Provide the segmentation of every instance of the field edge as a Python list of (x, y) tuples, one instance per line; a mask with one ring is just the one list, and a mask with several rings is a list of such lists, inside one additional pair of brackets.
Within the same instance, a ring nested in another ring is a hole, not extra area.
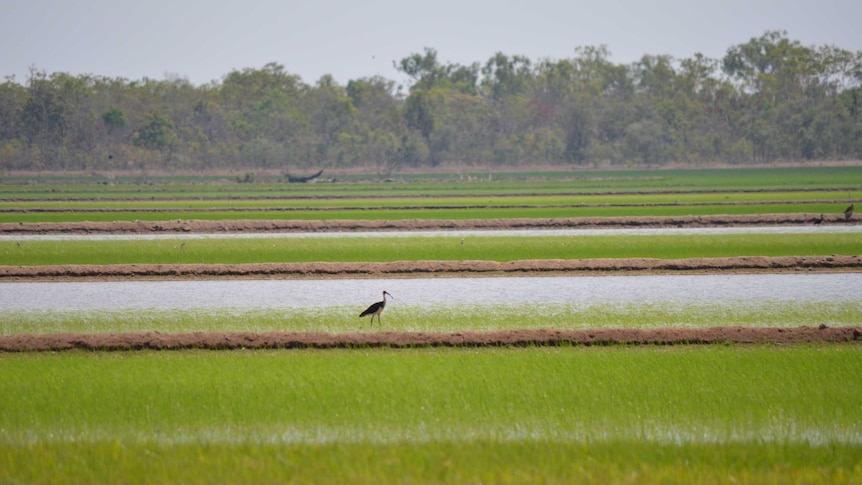
[(185, 332), (170, 333), (140, 332), (92, 334), (72, 333), (46, 334), (20, 334), (0, 336), (0, 352), (36, 352), (74, 350), (99, 351), (166, 350), (201, 349), (216, 350), (265, 349), (421, 348), (426, 347), (471, 347), (580, 346), (607, 346), (753, 344), (787, 345), (813, 343), (862, 343), (862, 326), (832, 327), (822, 324), (818, 326), (770, 327), (721, 326), (706, 328), (660, 328), (652, 329), (604, 328), (577, 330), (544, 329), (526, 330), (435, 332), (396, 332), (390, 331), (338, 333), (314, 332)]

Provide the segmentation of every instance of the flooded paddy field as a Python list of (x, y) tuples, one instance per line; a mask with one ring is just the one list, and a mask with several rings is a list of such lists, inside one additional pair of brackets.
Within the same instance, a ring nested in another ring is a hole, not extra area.
[(401, 305), (467, 305), (524, 304), (670, 302), (680, 304), (696, 302), (782, 301), (802, 302), (858, 300), (862, 281), (862, 273), (843, 273), (787, 274), (725, 274), (610, 276), (559, 276), (329, 279), (145, 281), (8, 282), (0, 284), (0, 308), (4, 311), (93, 311), (133, 309), (296, 308), (362, 305), (385, 289), (394, 294)]
[[(429, 262), (227, 265), (72, 265), (62, 268), (4, 267), (4, 280), (0, 285), (0, 318), (29, 313), (106, 312), (196, 312), (206, 314), (253, 311), (320, 312), (344, 308), (354, 322), (353, 310), (378, 299), (383, 288), (397, 296), (389, 315), (398, 316), (398, 308), (415, 310), (447, 308), (536, 308), (662, 305), (681, 307), (703, 305), (726, 308), (775, 307), (805, 304), (810, 308), (860, 301), (857, 290), (862, 282), (859, 255), (822, 257), (742, 258), (667, 261), (619, 259), (512, 262)], [(487, 237), (631, 235), (750, 234), (859, 234), (862, 225), (827, 219), (822, 225), (810, 222), (811, 214), (770, 216), (551, 220), (513, 221), (447, 221), (444, 225), (429, 221), (292, 221), (180, 221), (153, 223), (60, 224), (3, 226), (0, 238), (13, 241), (48, 240), (157, 239), (202, 240), (210, 238)], [(598, 341), (639, 342), (783, 341), (792, 333), (778, 326), (739, 338), (741, 329), (663, 329), (671, 334), (645, 338), (643, 329), (627, 329), (635, 335), (573, 336), (523, 334), (538, 329), (472, 333), (465, 341), (463, 332), (437, 332), (426, 339), (421, 332), (381, 328), (338, 334), (325, 346), (360, 345), (397, 345), (402, 342), (428, 341), (437, 346), (460, 342), (470, 345), (504, 345), (508, 342)], [(260, 333), (215, 332), (168, 335), (149, 332), (128, 334), (127, 348), (265, 346), (312, 340), (297, 345), (317, 346), (322, 333), (275, 332), (274, 341)], [(803, 341), (859, 340), (858, 321), (843, 321), (831, 331), (813, 311)], [(55, 348), (73, 346), (110, 347), (100, 338), (118, 338), (117, 334), (97, 338), (68, 335)], [(2, 339), (18, 338), (24, 348), (42, 348), (26, 335), (6, 336)], [(697, 334), (679, 334), (677, 330), (693, 331)]]
[[(149, 315), (158, 320), (182, 320), (192, 314), (203, 314), (204, 328), (219, 328), (208, 320), (229, 320), (228, 328), (239, 328), (263, 314), (268, 321), (262, 331), (182, 330), (170, 328), (165, 333), (146, 321), (130, 331), (32, 334), (20, 331), (0, 336), (0, 350), (121, 349), (244, 348), (333, 348), (357, 346), (445, 346), (661, 344), (854, 342), (862, 340), (860, 322), (851, 316), (862, 279), (861, 273), (819, 273), (811, 274), (759, 274), (600, 276), (400, 278), (378, 279), (35, 282), (3, 283), (0, 295), (0, 317), (9, 322), (32, 313), (48, 320), (66, 314), (102, 317), (106, 315)], [(666, 318), (676, 312), (690, 315), (704, 309), (719, 320), (712, 326), (649, 328), (618, 328), (617, 317), (643, 312)], [(369, 326), (359, 320), (356, 314), (385, 289), (395, 296), (383, 325)], [(779, 320), (764, 326), (727, 326), (725, 322), (744, 314), (761, 312), (757, 319), (774, 312)], [(509, 328), (478, 328), (475, 312), (492, 311), (491, 319), (509, 320)], [(598, 321), (601, 313), (616, 313), (607, 321)], [(580, 318), (595, 319), (584, 325), (571, 323)], [(783, 325), (780, 319), (789, 316), (796, 320)], [(828, 320), (841, 314), (839, 323)], [(339, 320), (331, 328), (326, 320)], [(467, 328), (457, 326), (466, 319)]]

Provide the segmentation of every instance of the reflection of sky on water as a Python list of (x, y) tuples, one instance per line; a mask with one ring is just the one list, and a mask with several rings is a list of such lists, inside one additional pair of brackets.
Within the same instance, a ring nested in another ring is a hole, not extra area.
[(630, 276), (570, 276), (373, 279), (148, 281), (94, 282), (20, 282), (0, 283), (0, 311), (35, 310), (79, 310), (233, 308), (286, 308), (361, 305), (380, 300), (384, 289), (393, 294), (397, 302), (407, 305), (500, 304), (667, 302), (684, 303), (750, 301), (857, 301), (862, 283), (862, 273), (809, 274), (656, 275)]

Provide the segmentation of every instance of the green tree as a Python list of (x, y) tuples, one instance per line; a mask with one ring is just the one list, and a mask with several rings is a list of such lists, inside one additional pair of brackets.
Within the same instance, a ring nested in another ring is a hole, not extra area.
[(343, 161), (344, 152), (334, 154), (330, 152), (338, 152), (337, 142), (342, 133), (348, 131), (353, 123), (356, 112), (352, 99), (347, 95), (345, 89), (338, 85), (330, 74), (321, 77), (316, 86), (308, 90), (304, 98), (307, 105), (304, 110), (308, 115), (309, 124), (315, 135), (316, 141), (317, 164), (329, 162), (332, 155)]
[(90, 116), (90, 107), (87, 102), (92, 93), (90, 84), (91, 80), (87, 76), (74, 77), (64, 73), (55, 73), (50, 76), (33, 68), (30, 73), (27, 101), (22, 108), (21, 119), (22, 134), (29, 145), (38, 147), (43, 167), (53, 169), (64, 169), (83, 168), (83, 159), (87, 150), (92, 149), (92, 133), (94, 122)]
[(24, 108), (28, 100), (28, 94), (26, 89), (9, 78), (5, 82), (0, 85), (0, 141), (16, 139), (19, 135), (20, 121)]
[(105, 111), (102, 115), (102, 120), (106, 129), (109, 134), (120, 131), (126, 128), (127, 120), (125, 113), (118, 108), (112, 106), (111, 108)]
[[(426, 144), (430, 149), (432, 145), (431, 138), (435, 128), (435, 110), (429, 93), (423, 90), (412, 90), (406, 101), (405, 116), (406, 123), (409, 128), (418, 132), (423, 138)], [(441, 162), (432, 149), (430, 153), (431, 166), (435, 166)]]
[(341, 87), (328, 75), (309, 85), (277, 63), (229, 72), (221, 80), (198, 86), (177, 75), (167, 75), (164, 80), (108, 78), (41, 72), (34, 67), (23, 85), (8, 77), (0, 86), (0, 168), (66, 170), (163, 167), (168, 159), (176, 169), (228, 168), (240, 171), (315, 166), (352, 166), (373, 168), (384, 175), (409, 165), (452, 163), (510, 164), (685, 163), (862, 159), (862, 54), (831, 46), (805, 46), (776, 30), (730, 47), (721, 60), (697, 54), (687, 60), (647, 54), (627, 65), (612, 63), (606, 46), (578, 47), (570, 58), (534, 60), (498, 52), (485, 61), (463, 65), (440, 62), (437, 51), (429, 47), (394, 64), (409, 81), (406, 91), (383, 77), (356, 79)]
[(533, 73), (530, 60), (522, 56), (515, 56), (509, 57), (499, 51), (490, 59), (486, 63), (482, 70), (484, 79), (482, 85), (492, 99), (498, 101), (511, 96), (525, 94), (532, 81)]
[(176, 136), (174, 132), (174, 125), (172, 121), (158, 113), (148, 113), (139, 127), (132, 137), (132, 141), (135, 146), (151, 150), (156, 150), (164, 152), (170, 152), (173, 148), (176, 142)]

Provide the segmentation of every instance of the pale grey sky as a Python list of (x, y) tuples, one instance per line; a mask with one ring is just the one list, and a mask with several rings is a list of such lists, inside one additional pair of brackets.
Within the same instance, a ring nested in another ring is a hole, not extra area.
[(197, 85), (220, 80), (233, 69), (256, 68), (275, 61), (310, 85), (328, 72), (342, 85), (349, 80), (378, 75), (394, 80), (402, 79), (391, 64), (426, 47), (436, 48), (440, 62), (484, 64), (495, 52), (526, 56), (532, 60), (573, 58), (576, 46), (607, 44), (615, 63), (631, 63), (646, 54), (687, 58), (698, 52), (713, 58), (722, 58), (728, 48), (763, 34), (767, 30), (786, 30), (790, 38), (808, 46), (830, 44), (853, 51), (862, 51), (862, 0), (721, 0), (699, 1), (669, 0), (541, 0), (501, 2), (497, 0), (315, 0), (304, 2), (293, 0), (0, 0), (0, 80), (11, 75), (24, 85), (30, 66), (46, 71), (141, 79), (145, 77), (158, 80), (177, 75)]

